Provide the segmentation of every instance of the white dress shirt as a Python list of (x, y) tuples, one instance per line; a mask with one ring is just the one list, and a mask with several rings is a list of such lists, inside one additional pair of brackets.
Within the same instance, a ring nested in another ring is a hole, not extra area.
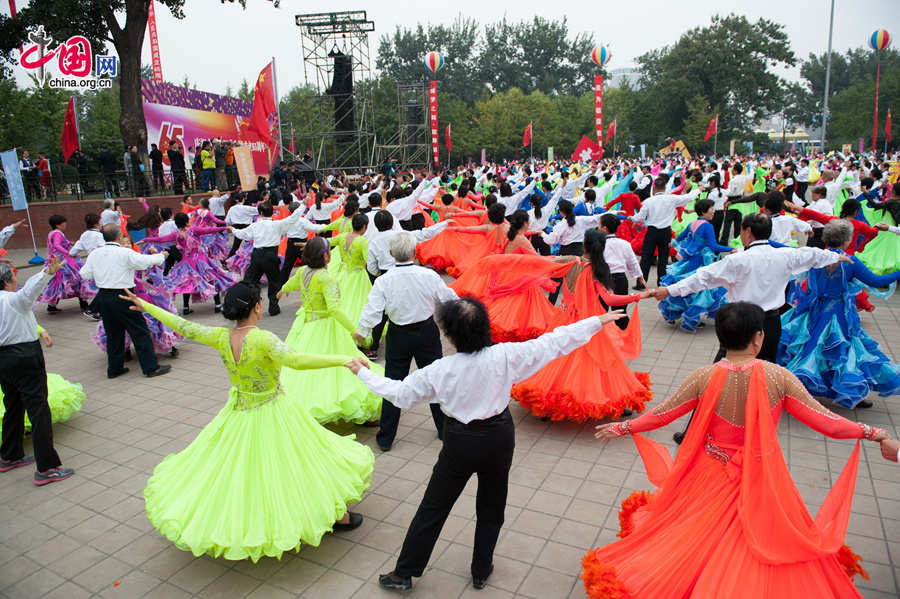
[[(834, 216), (834, 211), (832, 206), (826, 198), (822, 198), (808, 205), (807, 209), (829, 216)], [(814, 220), (808, 222), (812, 228), (824, 228), (824, 224)]]
[(307, 213), (307, 218), (314, 221), (323, 221), (331, 219), (331, 214), (341, 205), (344, 200), (343, 195), (337, 199), (326, 203), (324, 201), (318, 209), (315, 204), (311, 205)]
[(776, 215), (771, 218), (772, 229), (769, 239), (776, 242), (787, 245), (791, 240), (793, 233), (812, 233), (812, 226), (808, 223), (793, 216), (785, 214)]
[[(390, 241), (397, 232), (393, 230), (381, 231), (377, 232), (368, 239), (367, 271), (376, 277), (383, 271), (387, 271), (395, 266), (395, 261), (390, 252)], [(409, 232), (415, 237), (417, 244), (429, 240), (445, 229), (449, 225), (449, 221), (443, 221), (424, 229)], [(368, 229), (376, 229), (373, 225)]]
[(741, 174), (737, 175), (732, 175), (727, 188), (726, 193), (728, 197), (739, 197), (743, 195), (746, 185), (752, 178), (750, 175)]
[[(225, 219), (226, 225), (248, 225), (252, 223), (254, 218), (258, 216), (258, 210), (256, 206), (252, 206), (240, 204), (235, 204), (228, 211)], [(162, 235), (161, 229), (159, 234)]]
[(897, 235), (900, 235), (900, 226), (888, 226), (888, 231)]
[(792, 277), (814, 268), (821, 268), (838, 262), (841, 254), (815, 248), (773, 248), (766, 239), (753, 242), (745, 251), (727, 255), (719, 261), (700, 268), (692, 275), (666, 288), (671, 296), (684, 296), (704, 290), (721, 286), (726, 288), (728, 302), (745, 301), (755, 304), (767, 311), (780, 308), (785, 304), (785, 287)]
[(499, 197), (497, 202), (504, 205), (506, 215), (507, 215), (515, 211), (520, 203), (531, 194), (537, 182), (533, 181), (520, 191), (510, 196)]
[(395, 221), (406, 221), (410, 219), (419, 200), (425, 195), (428, 190), (433, 190), (433, 186), (439, 182), (440, 177), (436, 177), (429, 181), (422, 180), (409, 196), (391, 201), (387, 205), (384, 209), (392, 214)]
[(208, 200), (209, 202), (209, 211), (215, 216), (219, 218), (224, 219), (226, 215), (225, 204), (230, 194), (224, 194), (217, 197), (215, 196), (210, 196)]
[(0, 290), (0, 347), (21, 343), (32, 342), (38, 340), (37, 323), (32, 308), (34, 303), (52, 277), (43, 269), (28, 279), (23, 287), (15, 292)]
[(842, 170), (835, 179), (824, 184), (826, 191), (826, 199), (831, 207), (831, 212), (833, 213), (840, 192), (846, 184), (849, 188), (849, 185), (845, 182), (845, 178), (847, 175), (846, 170)]
[(94, 250), (104, 245), (103, 235), (98, 229), (89, 229), (82, 233), (69, 252), (69, 256), (77, 256), (82, 253), (89, 254)]
[(268, 217), (262, 217), (248, 227), (241, 229), (234, 229), (233, 233), (235, 237), (245, 241), (253, 241), (254, 249), (270, 247), (277, 247), (280, 243), (282, 238), (298, 221), (302, 216), (302, 212), (298, 209), (287, 218), (275, 221)]
[(608, 264), (611, 273), (627, 273), (635, 279), (639, 279), (643, 276), (636, 256), (630, 243), (624, 240), (618, 238), (613, 235), (607, 235), (604, 253), (604, 259)]
[(357, 375), (372, 392), (383, 397), (401, 409), (423, 402), (439, 403), (443, 412), (462, 423), (486, 419), (500, 414), (508, 407), (512, 385), (530, 377), (551, 361), (567, 354), (588, 342), (603, 326), (598, 316), (593, 316), (572, 324), (559, 327), (535, 339), (518, 343), (499, 343), (472, 353), (458, 353), (442, 358), (423, 368), (417, 370), (402, 380), (387, 379), (363, 367)]
[(726, 203), (728, 197), (726, 193), (720, 188), (715, 188), (710, 190), (706, 198), (714, 202), (714, 210), (719, 211), (724, 210), (725, 201)]
[(597, 226), (603, 214), (597, 214), (590, 216), (575, 216), (576, 220), (575, 225), (569, 226), (568, 222), (564, 219), (555, 224), (550, 233), (541, 232), (542, 239), (549, 245), (559, 244), (564, 246), (579, 242), (583, 242), (585, 232), (589, 229)]
[(800, 183), (808, 183), (809, 179), (809, 170), (810, 170), (808, 166), (801, 166), (796, 172), (796, 180)]
[[(287, 232), (285, 236), (289, 238), (298, 238), (305, 239), (308, 232), (318, 233), (324, 229), (327, 225), (318, 224), (302, 216), (301, 216)], [(303, 210), (302, 206), (296, 211), (302, 214)]]
[(646, 174), (641, 176), (637, 186), (637, 190), (642, 190), (652, 183), (653, 180), (650, 174)]
[[(157, 236), (163, 237), (173, 233), (177, 232), (177, 227), (173, 219), (168, 219), (170, 220), (165, 221), (159, 226)], [(165, 245), (170, 247), (176, 244), (174, 242)]]
[(8, 241), (15, 232), (16, 228), (12, 225), (9, 225), (0, 230), (0, 248), (3, 248)]
[(670, 194), (660, 194), (652, 195), (643, 202), (640, 210), (636, 215), (629, 217), (632, 221), (645, 223), (645, 225), (660, 229), (670, 228), (676, 216), (677, 208), (685, 206), (697, 197), (700, 192), (699, 186), (689, 193), (680, 195)]
[(100, 217), (100, 221), (101, 227), (112, 224), (116, 225), (120, 224), (121, 218), (121, 212), (110, 209), (104, 209), (101, 213)]
[(165, 261), (165, 255), (161, 253), (145, 255), (124, 247), (114, 242), (107, 242), (101, 247), (96, 249), (90, 253), (84, 265), (80, 270), (81, 277), (86, 280), (94, 280), (99, 289), (129, 289), (134, 287), (134, 271), (143, 270), (156, 265), (162, 265)]
[(357, 332), (363, 337), (367, 337), (373, 328), (381, 322), (383, 313), (387, 315), (391, 322), (398, 325), (408, 325), (424, 321), (433, 316), (437, 304), (450, 300), (458, 299), (457, 294), (447, 286), (438, 274), (433, 270), (407, 262), (398, 264), (376, 279), (368, 296), (367, 302), (362, 311)]

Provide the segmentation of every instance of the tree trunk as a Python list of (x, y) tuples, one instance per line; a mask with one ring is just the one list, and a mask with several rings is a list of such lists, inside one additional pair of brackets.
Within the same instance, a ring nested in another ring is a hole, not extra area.
[[(136, 145), (143, 162), (147, 162), (147, 132), (142, 103), (140, 66), (142, 45), (147, 25), (149, 5), (149, 0), (126, 0), (126, 19), (124, 28), (118, 28), (118, 23), (110, 23), (110, 28), (120, 63), (119, 83), (120, 87), (120, 132), (125, 145)], [(114, 15), (110, 12), (106, 19), (115, 21)]]

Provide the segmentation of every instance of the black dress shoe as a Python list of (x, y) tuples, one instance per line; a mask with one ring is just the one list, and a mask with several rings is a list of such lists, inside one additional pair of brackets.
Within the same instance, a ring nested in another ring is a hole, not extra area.
[(392, 446), (391, 444), (387, 444), (377, 443), (377, 444), (379, 448), (382, 452), (388, 452), (390, 451)]
[(873, 403), (872, 401), (868, 400), (863, 400), (858, 403), (857, 403), (855, 407), (858, 408), (872, 408), (874, 404)]
[(640, 291), (646, 290), (646, 286), (638, 284), (637, 284), (633, 286), (633, 290)]
[(405, 578), (397, 575), (392, 571), (391, 573), (385, 574), (379, 576), (379, 585), (383, 588), (393, 590), (410, 590), (412, 586), (411, 576)]
[(166, 374), (171, 371), (171, 365), (160, 365), (154, 370), (145, 374), (146, 377), (150, 378)]
[(334, 532), (355, 530), (363, 523), (363, 517), (361, 514), (353, 512), (348, 512), (349, 516), (349, 522), (345, 523), (336, 522), (333, 526), (333, 530)]
[(487, 580), (493, 571), (494, 567), (491, 564), (488, 574), (483, 578), (478, 578), (473, 575), (472, 584), (474, 589), (480, 590), (485, 588)]
[(131, 370), (127, 367), (123, 367), (119, 372), (112, 374), (108, 374), (108, 379), (113, 379), (125, 374), (129, 372)]
[(276, 316), (280, 314), (281, 312), (280, 306), (276, 304), (274, 305), (270, 305), (268, 311), (270, 316)]
[(173, 347), (169, 352), (169, 356), (172, 358), (177, 358), (179, 355), (179, 351), (177, 347)]

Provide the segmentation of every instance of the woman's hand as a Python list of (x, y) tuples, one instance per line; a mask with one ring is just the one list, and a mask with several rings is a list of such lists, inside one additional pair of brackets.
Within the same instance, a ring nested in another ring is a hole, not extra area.
[(54, 275), (58, 272), (61, 267), (61, 263), (59, 257), (53, 257), (47, 265), (46, 269), (46, 273), (50, 275)]
[(140, 312), (146, 312), (146, 311), (140, 298), (137, 297), (133, 292), (128, 289), (123, 290), (124, 295), (120, 295), (119, 298), (129, 301), (133, 304), (129, 309)]
[(597, 440), (607, 440), (621, 437), (620, 435), (613, 431), (613, 427), (620, 423), (616, 422), (604, 424), (595, 427), (596, 431), (594, 435)]
[(369, 368), (369, 363), (364, 359), (356, 357), (345, 363), (344, 366), (348, 368), (354, 375), (358, 374), (360, 370), (364, 367)]
[(283, 290), (279, 290), (276, 295), (277, 299), (280, 300), (281, 300), (283, 296), (287, 295), (287, 293)]
[(45, 344), (48, 348), (52, 347), (54, 342), (52, 338), (46, 330), (42, 330), (39, 335)]
[(618, 320), (627, 316), (624, 312), (613, 311), (615, 312), (608, 312), (604, 314), (599, 316), (600, 321), (604, 324)]

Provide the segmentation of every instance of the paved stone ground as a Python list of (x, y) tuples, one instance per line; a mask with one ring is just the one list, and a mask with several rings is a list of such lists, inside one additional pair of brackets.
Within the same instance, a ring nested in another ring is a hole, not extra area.
[[(136, 372), (112, 381), (105, 379), (105, 356), (90, 342), (94, 326), (80, 317), (74, 300), (62, 303), (63, 313), (51, 317), (41, 310), (37, 317), (57, 342), (46, 354), (48, 370), (83, 384), (87, 395), (83, 410), (66, 423), (54, 426), (56, 445), (65, 465), (77, 469), (72, 479), (43, 488), (33, 486), (27, 468), (0, 475), (0, 598), (148, 597), (362, 598), (395, 596), (377, 588), (377, 574), (391, 569), (440, 447), (426, 407), (404, 413), (394, 450), (384, 455), (374, 446), (374, 429), (356, 428), (357, 439), (376, 450), (374, 484), (354, 509), (365, 514), (365, 524), (352, 533), (325, 536), (320, 546), (253, 563), (194, 557), (167, 542), (146, 520), (141, 492), (149, 475), (164, 456), (183, 449), (224, 405), (228, 384), (224, 369), (213, 349), (185, 342), (171, 374), (148, 380)], [(540, 422), (512, 403), (518, 436), (505, 525), (496, 551), (495, 570), (485, 591), (472, 590), (468, 572), (474, 528), (474, 479), (455, 506), (425, 574), (408, 596), (435, 598), (463, 597), (560, 599), (585, 597), (578, 575), (585, 550), (616, 540), (618, 503), (635, 488), (649, 488), (640, 459), (629, 439), (602, 444), (593, 439), (591, 425)], [(900, 587), (900, 468), (883, 460), (875, 444), (864, 446), (847, 543), (863, 556), (872, 580), (857, 582), (867, 599), (898, 597)], [(652, 300), (642, 303), (644, 352), (631, 368), (650, 372), (657, 403), (694, 368), (711, 362), (716, 344), (711, 326), (693, 337), (664, 325)], [(810, 509), (815, 510), (852, 449), (851, 442), (828, 440), (785, 415), (779, 433), (791, 470)], [(900, 357), (900, 298), (876, 302), (877, 313), (863, 316), (864, 326), (896, 360)], [(845, 415), (900, 432), (900, 401), (875, 398), (875, 408)], [(282, 316), (264, 319), (262, 325), (284, 337), (293, 319), (290, 301)], [(201, 323), (224, 323), (206, 303), (192, 317)], [(680, 421), (649, 435), (672, 446), (670, 434), (684, 424)]]

